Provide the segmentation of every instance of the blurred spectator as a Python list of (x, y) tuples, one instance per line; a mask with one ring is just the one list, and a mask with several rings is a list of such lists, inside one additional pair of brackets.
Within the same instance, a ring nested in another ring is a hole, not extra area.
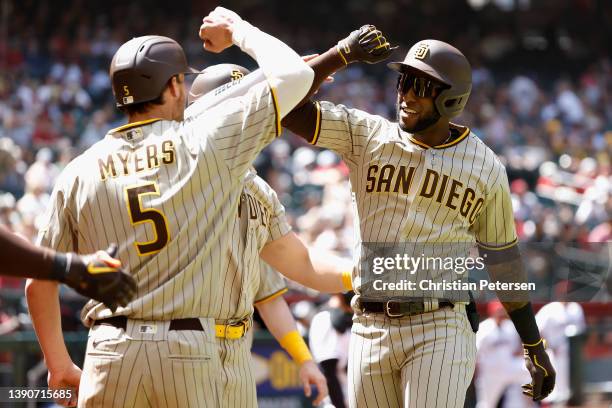
[(477, 363), (475, 385), (476, 383), (477, 408), (518, 407), (527, 408), (531, 406), (530, 402), (522, 393), (521, 385), (532, 381), (525, 367), (521, 340), (513, 325), (500, 302), (495, 301), (487, 304), (487, 313), (489, 317), (482, 322), (476, 335)]
[[(548, 346), (548, 353), (552, 363), (556, 371), (556, 382), (554, 390), (544, 401), (556, 404), (565, 404), (571, 396), (570, 383), (569, 341), (567, 337), (579, 335), (584, 332), (586, 327), (584, 315), (582, 308), (577, 302), (565, 302), (563, 301), (550, 303), (541, 308), (536, 315), (536, 320), (542, 336), (547, 340)], [(566, 289), (562, 291), (566, 294)]]
[(350, 303), (353, 293), (349, 292), (345, 294), (333, 295), (329, 301), (327, 307), (313, 317), (309, 333), (309, 345), (315, 361), (319, 364), (326, 378), (331, 401), (336, 408), (345, 408), (346, 404), (347, 380), (346, 375), (347, 371), (349, 343), (353, 312)]

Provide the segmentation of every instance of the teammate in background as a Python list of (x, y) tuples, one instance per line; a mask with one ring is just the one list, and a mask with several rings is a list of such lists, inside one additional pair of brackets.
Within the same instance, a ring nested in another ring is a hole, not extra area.
[(311, 323), (309, 333), (309, 343), (315, 359), (322, 368), (327, 381), (332, 404), (337, 408), (344, 408), (346, 404), (346, 377), (348, 358), (348, 348), (350, 340), (350, 329), (352, 325), (352, 310), (350, 304), (354, 292), (348, 292), (341, 295), (334, 295), (328, 302), (329, 307), (321, 311), (314, 316)]
[(112, 60), (110, 74), (117, 106), (128, 115), (128, 124), (110, 131), (105, 138), (69, 164), (60, 176), (52, 195), (48, 229), (41, 232), (40, 243), (56, 248), (83, 251), (108, 243), (111, 237), (120, 241), (118, 258), (130, 269), (138, 284), (137, 299), (114, 312), (91, 300), (81, 314), (85, 325), (91, 328), (83, 372), (72, 363), (64, 345), (59, 318), (56, 284), (31, 280), (25, 288), (33, 322), (49, 369), (50, 388), (71, 386), (79, 389), (77, 405), (82, 406), (219, 406), (220, 382), (220, 364), (216, 345), (214, 319), (222, 302), (224, 273), (228, 267), (228, 252), (245, 174), (258, 153), (280, 133), (280, 121), (305, 95), (312, 81), (312, 70), (285, 44), (247, 23), (234, 12), (218, 7), (204, 19), (200, 32), (206, 50), (218, 52), (235, 44), (257, 61), (268, 80), (241, 97), (222, 103), (188, 122), (183, 121), (186, 96), (184, 74), (191, 73), (180, 45), (167, 37), (149, 36), (135, 38), (122, 45)]
[[(538, 326), (548, 342), (548, 352), (557, 372), (557, 385), (545, 402), (564, 406), (571, 397), (570, 378), (570, 358), (569, 337), (579, 335), (585, 331), (586, 327), (583, 309), (580, 304), (575, 302), (560, 301), (546, 304), (536, 313), (536, 319)], [(566, 295), (567, 287), (565, 283), (561, 283), (557, 288), (557, 298), (563, 299)]]
[[(349, 401), (351, 407), (381, 406), (396, 407), (462, 407), (475, 367), (475, 318), (471, 326), (466, 317), (465, 303), (432, 296), (419, 301), (391, 297), (361, 296), (369, 277), (361, 268), (367, 261), (368, 252), (359, 247), (362, 243), (399, 243), (428, 248), (436, 258), (457, 257), (448, 243), (462, 243), (465, 247), (477, 243), (492, 280), (504, 283), (519, 283), (527, 281), (518, 249), (506, 170), (496, 155), (468, 128), (449, 121), (463, 111), (471, 90), (471, 67), (464, 55), (449, 44), (435, 40), (425, 40), (417, 43), (410, 49), (404, 61), (388, 64), (399, 73), (397, 84), (397, 123), (369, 113), (328, 102), (307, 101), (284, 119), (282, 124), (312, 144), (331, 149), (340, 155), (350, 169), (349, 175), (359, 227), (356, 241), (358, 264), (353, 280), (357, 299), (353, 302), (356, 315), (352, 331), (349, 364)], [(539, 402), (553, 390), (555, 376), (536, 323), (527, 292), (521, 291), (497, 293), (522, 339), (532, 383), (524, 385), (524, 392)], [(325, 53), (309, 62), (315, 72), (311, 94), (325, 78), (359, 58), (362, 51), (361, 41), (377, 31), (366, 25)], [(466, 249), (463, 258), (470, 257)]]
[(19, 237), (0, 225), (0, 258), (2, 265), (1, 275), (16, 277), (58, 281), (69, 286), (82, 295), (102, 302), (113, 310), (120, 306), (125, 306), (136, 296), (136, 283), (133, 278), (121, 270), (121, 262), (112, 257), (116, 251), (116, 246), (112, 246), (106, 251), (98, 251), (87, 256), (59, 253), (49, 249), (33, 246), (27, 241)]
[(521, 384), (528, 380), (529, 375), (524, 366), (523, 353), (520, 338), (500, 302), (494, 301), (487, 304), (487, 313), (489, 317), (482, 322), (476, 335), (477, 360), (476, 367), (476, 391), (477, 403), (476, 408), (519, 407), (527, 408), (533, 406), (533, 402), (526, 400), (526, 396), (522, 395)]
[[(311, 276), (315, 274), (306, 248), (298, 238), (294, 237), (286, 218), (284, 209), (273, 189), (251, 169), (247, 176), (237, 216), (241, 222), (235, 225), (234, 241), (229, 248), (230, 265), (225, 277), (225, 293), (220, 314), (216, 316), (217, 335), (220, 351), (224, 387), (222, 401), (224, 407), (244, 407), (256, 406), (256, 392), (250, 351), (252, 335), (250, 331), (254, 304), (268, 329), (300, 367), (299, 373), (306, 395), (310, 397), (310, 384), (315, 384), (319, 391), (314, 404), (318, 405), (328, 394), (325, 378), (314, 363), (311, 353), (297, 330), (297, 326), (288, 306), (282, 295), (287, 289), (283, 278), (267, 264), (259, 259), (259, 254), (269, 242), (289, 240), (292, 246), (300, 246), (291, 253), (301, 255), (289, 258), (287, 264), (293, 263), (294, 269), (302, 274)], [(229, 64), (221, 64), (206, 68), (196, 77), (189, 91), (188, 100), (189, 106), (201, 97), (222, 85), (229, 84), (242, 78), (250, 73), (245, 67)], [(341, 291), (345, 289), (342, 280), (342, 269), (328, 268), (330, 287), (319, 287), (319, 289), (335, 289)], [(287, 251), (268, 254), (276, 258), (287, 256)], [(187, 114), (192, 111), (188, 107)]]
[[(339, 293), (350, 289), (350, 272), (352, 268), (352, 261), (338, 257), (333, 254), (320, 251), (312, 254), (299, 237), (287, 227), (287, 232), (277, 236), (270, 245), (262, 245), (258, 252), (263, 260), (268, 260), (277, 266), (276, 270), (286, 277), (307, 287), (326, 293)], [(196, 100), (210, 94), (214, 90), (223, 85), (232, 85), (250, 73), (249, 69), (233, 64), (218, 64), (205, 69), (196, 77), (189, 91), (187, 115), (191, 112), (190, 108)], [(255, 180), (246, 184), (245, 193), (262, 194), (267, 199), (269, 208), (282, 208), (282, 221), (277, 220), (277, 224), (286, 224), (284, 217), (284, 210), (275, 193), (271, 187), (251, 169), (247, 178)], [(234, 253), (230, 256), (239, 258), (238, 253)]]

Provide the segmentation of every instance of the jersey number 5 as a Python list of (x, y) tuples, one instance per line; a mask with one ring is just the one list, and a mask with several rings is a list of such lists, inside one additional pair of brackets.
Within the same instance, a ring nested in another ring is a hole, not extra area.
[(167, 220), (163, 213), (155, 209), (143, 209), (141, 197), (145, 195), (160, 195), (157, 183), (148, 183), (141, 185), (126, 187), (125, 192), (128, 205), (128, 210), (132, 224), (135, 225), (145, 222), (151, 222), (153, 225), (153, 229), (155, 236), (153, 240), (146, 242), (134, 242), (139, 255), (146, 255), (158, 252), (167, 245), (170, 238), (169, 230)]

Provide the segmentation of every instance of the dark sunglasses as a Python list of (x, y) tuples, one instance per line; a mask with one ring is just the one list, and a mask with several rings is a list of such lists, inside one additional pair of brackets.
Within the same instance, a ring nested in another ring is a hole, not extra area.
[(402, 73), (398, 78), (397, 89), (402, 95), (406, 93), (411, 89), (412, 89), (417, 97), (424, 98), (428, 98), (437, 95), (437, 91), (445, 88), (445, 86), (429, 78), (406, 73)]

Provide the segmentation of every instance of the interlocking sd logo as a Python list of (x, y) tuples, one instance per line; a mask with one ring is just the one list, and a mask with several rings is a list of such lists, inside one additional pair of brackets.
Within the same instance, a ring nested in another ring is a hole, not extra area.
[(414, 56), (417, 59), (424, 60), (427, 55), (429, 51), (429, 47), (428, 44), (420, 44), (415, 51)]
[(231, 75), (232, 80), (234, 81), (242, 78), (244, 75), (241, 71), (237, 70), (232, 70)]

